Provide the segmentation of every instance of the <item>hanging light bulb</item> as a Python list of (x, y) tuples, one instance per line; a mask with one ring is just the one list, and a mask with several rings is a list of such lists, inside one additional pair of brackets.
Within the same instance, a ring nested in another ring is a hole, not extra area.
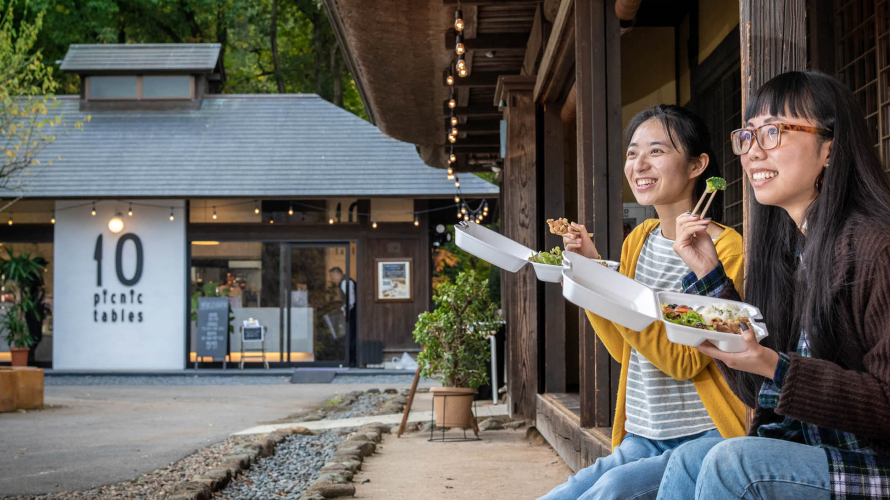
[(457, 159), (455, 154), (453, 153), (451, 153), (449, 159), (450, 162), (452, 163), (456, 162)]
[(10, 216), (8, 220), (8, 225), (11, 226), (13, 225), (13, 214), (14, 213), (10, 212)]
[(258, 201), (259, 200), (255, 201), (255, 211), (254, 209), (255, 214), (260, 214), (260, 210), (258, 205)]
[(454, 172), (453, 168), (449, 166), (447, 170), (447, 175), (449, 176), (453, 176), (454, 174)]
[(419, 220), (418, 216), (415, 216), (414, 220), (414, 224), (415, 226), (419, 226)]
[(456, 204), (460, 202), (460, 198), (459, 195), (456, 195), (454, 199)]
[(460, 209), (460, 210), (462, 214), (466, 214), (467, 213), (467, 209), (465, 205), (462, 205)]
[(175, 208), (171, 207), (171, 210), (169, 218), (170, 221), (174, 221), (174, 209)]
[(468, 76), (468, 71), (465, 66), (458, 68), (458, 75), (463, 78), (464, 77)]
[(455, 180), (455, 176), (452, 174), (447, 176), (447, 180), (451, 181)]
[(108, 227), (111, 232), (116, 234), (121, 232), (124, 227), (124, 223), (122, 217), (122, 215), (119, 211), (114, 217), (109, 220)]
[(132, 203), (129, 204), (128, 212), (128, 216), (132, 216), (133, 214)]
[(451, 116), (451, 125), (454, 126), (458, 124), (458, 120), (457, 117), (453, 116)]
[(95, 202), (93, 202), (92, 205), (91, 215), (94, 216), (96, 216), (97, 213), (96, 210)]
[(458, 220), (461, 220), (463, 218), (463, 214), (459, 211), (458, 210), (457, 215)]
[(460, 56), (466, 52), (465, 46), (462, 42), (462, 35), (458, 34), (456, 38), (456, 42), (455, 49), (456, 54)]
[(465, 27), (464, 22), (462, 18), (462, 12), (459, 8), (455, 13), (455, 20), (454, 25), (455, 29), (459, 32), (463, 31), (464, 27)]
[(272, 215), (270, 215), (269, 222), (270, 224), (274, 224), (274, 219)]
[(293, 215), (294, 213), (292, 205), (292, 203), (289, 207), (288, 213), (289, 215)]
[(464, 216), (464, 221), (469, 221), (469, 216), (470, 215), (466, 214)]
[(377, 228), (377, 224), (376, 220), (373, 220), (372, 223), (372, 228), (376, 229)]
[(334, 219), (332, 215), (330, 218), (329, 216), (329, 224), (333, 225), (334, 223)]
[(51, 224), (55, 224), (56, 220), (55, 222), (54, 209), (52, 212), (51, 220)]
[[(467, 71), (466, 70), (466, 64), (465, 60), (461, 57), (462, 58), (459, 58), (456, 64), (456, 68), (458, 69), (459, 73), (459, 75), (461, 70)], [(460, 75), (462, 76), (466, 76), (465, 73), (464, 75)]]
[(217, 212), (215, 207), (214, 205), (213, 210), (212, 218), (215, 220), (217, 219)]
[(454, 83), (454, 78), (452, 74), (450, 72), (446, 78), (446, 83), (450, 86), (452, 86)]
[(452, 127), (451, 131), (451, 135), (455, 135), (455, 136), (459, 134), (458, 128), (456, 127)]
[(458, 188), (460, 187), (460, 183), (458, 178), (455, 177), (455, 187)]
[(453, 144), (454, 143), (456, 142), (457, 138), (453, 135), (449, 135), (448, 138), (449, 142)]
[(448, 104), (449, 108), (454, 109), (456, 106), (456, 100), (453, 95), (452, 96), (448, 102)]

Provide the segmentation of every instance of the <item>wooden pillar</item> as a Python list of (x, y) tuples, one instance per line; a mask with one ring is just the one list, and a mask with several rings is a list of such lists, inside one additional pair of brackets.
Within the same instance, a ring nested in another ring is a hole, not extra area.
[[(543, 185), (543, 219), (562, 217), (566, 212), (564, 154), (565, 126), (560, 114), (561, 110), (557, 103), (544, 103), (541, 115), (542, 119), (539, 146), (541, 150), (539, 176)], [(544, 391), (552, 393), (566, 393), (566, 365), (565, 361), (566, 345), (565, 315), (566, 304), (560, 283), (544, 283)], [(558, 246), (562, 248), (562, 238), (550, 233), (548, 224), (541, 224), (541, 233), (544, 244), (542, 250), (548, 250)]]
[[(575, 33), (578, 158), (578, 220), (594, 233), (594, 241), (602, 256), (614, 260), (619, 260), (622, 243), (622, 176), (621, 103), (620, 30), (614, 7), (614, 0), (588, 0), (575, 2)], [(582, 309), (579, 320), (581, 427), (610, 427), (613, 413), (611, 402), (611, 359), (603, 344), (596, 336)]]
[[(538, 249), (542, 242), (538, 218), (536, 127), (536, 109), (533, 98), (534, 77), (520, 76), (501, 76), (498, 81), (494, 103), (506, 102), (503, 112), (506, 123), (506, 152), (504, 164), (502, 230), (504, 235), (532, 249)], [(538, 283), (532, 267), (526, 266), (517, 273), (507, 273), (502, 292), (509, 295), (505, 312), (508, 359), (508, 407), (510, 414), (534, 418), (536, 410), (536, 396), (538, 392), (538, 335), (539, 331), (538, 304)]]
[[(774, 76), (788, 71), (805, 70), (807, 63), (806, 16), (806, 0), (739, 0), (740, 22), (741, 76), (742, 107), (743, 113), (749, 99), (757, 89)], [(743, 192), (744, 220), (744, 233), (747, 234), (750, 194), (746, 176)]]

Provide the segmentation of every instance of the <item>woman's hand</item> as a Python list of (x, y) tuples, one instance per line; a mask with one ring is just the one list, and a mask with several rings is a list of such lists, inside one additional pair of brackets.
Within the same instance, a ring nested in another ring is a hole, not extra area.
[(729, 368), (763, 376), (769, 379), (773, 378), (779, 359), (779, 355), (771, 349), (760, 345), (757, 341), (754, 332), (742, 323), (742, 336), (748, 346), (746, 351), (732, 353), (721, 351), (708, 341), (703, 342), (696, 349), (708, 356), (723, 361)]
[(574, 252), (590, 259), (599, 259), (600, 255), (590, 237), (588, 232), (584, 226), (576, 223), (570, 223), (569, 232), (563, 235), (563, 239), (565, 251), (570, 252)]
[(716, 248), (707, 231), (710, 219), (701, 220), (698, 216), (684, 213), (676, 218), (676, 238), (673, 245), (673, 249), (683, 260), (696, 275), (700, 279), (716, 268), (719, 262)]

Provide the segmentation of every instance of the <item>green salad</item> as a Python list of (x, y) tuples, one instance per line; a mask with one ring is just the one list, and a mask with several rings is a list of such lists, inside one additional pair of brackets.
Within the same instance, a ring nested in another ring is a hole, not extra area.
[(562, 266), (563, 257), (561, 247), (555, 247), (549, 252), (538, 252), (537, 254), (533, 254), (528, 258), (532, 262), (541, 264)]
[(691, 327), (706, 330), (713, 331), (716, 329), (707, 325), (704, 319), (700, 314), (689, 307), (684, 305), (670, 304), (661, 304), (664, 319), (670, 322)]
[(720, 190), (726, 190), (727, 185), (725, 179), (718, 177), (712, 177), (707, 180), (707, 192), (710, 193)]

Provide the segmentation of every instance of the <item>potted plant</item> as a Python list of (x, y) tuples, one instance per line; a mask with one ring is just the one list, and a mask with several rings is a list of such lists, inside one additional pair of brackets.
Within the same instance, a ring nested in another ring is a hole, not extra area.
[(498, 328), (501, 318), (496, 306), (490, 299), (487, 280), (479, 277), (475, 271), (460, 272), (453, 283), (446, 282), (439, 285), (434, 296), (435, 310), (420, 314), (413, 333), (414, 339), (424, 347), (417, 359), (423, 377), (439, 375), (443, 380), (443, 387), (431, 389), (434, 399), (434, 410), (437, 426), (465, 428), (469, 427), (473, 416), (471, 411), (473, 398), (478, 387), (488, 382), (486, 364), (490, 357), (490, 337)]
[(0, 322), (5, 332), (5, 339), (10, 348), (13, 366), (27, 366), (29, 349), (35, 342), (29, 331), (28, 323), (30, 319), (39, 318), (41, 313), (40, 309), (35, 301), (35, 293), (42, 283), (41, 273), (45, 266), (45, 259), (31, 257), (30, 253), (25, 252), (15, 256), (11, 249), (7, 248), (7, 258), (0, 261), (0, 277), (5, 286), (12, 286), (14, 300), (8, 307)]

